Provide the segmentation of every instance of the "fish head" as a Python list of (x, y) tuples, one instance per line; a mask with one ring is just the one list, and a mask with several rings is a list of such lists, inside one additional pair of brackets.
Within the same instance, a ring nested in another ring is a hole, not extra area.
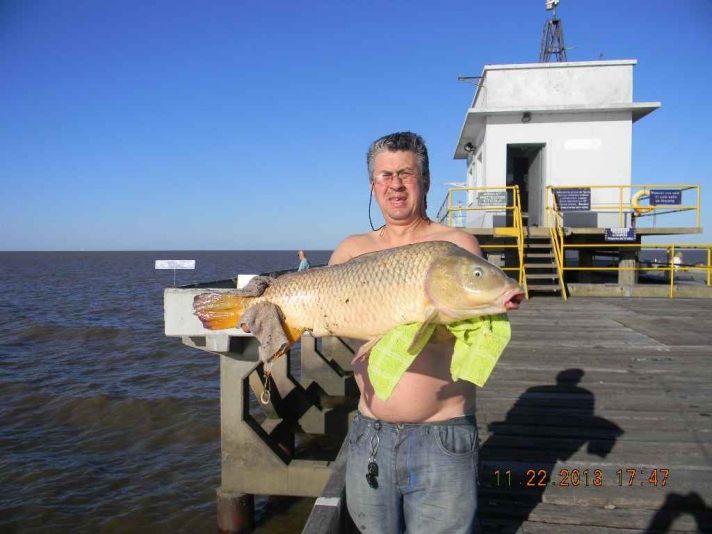
[(426, 293), (433, 306), (442, 314), (455, 320), (460, 320), (477, 316), (505, 313), (508, 309), (516, 309), (524, 297), (524, 293), (518, 283), (508, 276), (498, 267), (478, 256), (462, 250), (462, 253), (445, 255), (434, 260), (426, 279)]

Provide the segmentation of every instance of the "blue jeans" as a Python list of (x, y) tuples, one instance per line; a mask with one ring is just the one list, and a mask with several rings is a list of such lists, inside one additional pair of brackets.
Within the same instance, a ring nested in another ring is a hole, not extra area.
[[(346, 499), (349, 512), (355, 524), (362, 533), (375, 534), (407, 533), (448, 534), (473, 532), (477, 505), (477, 462), (478, 440), (475, 414), (433, 423), (407, 424), (388, 423), (371, 419), (359, 413), (355, 417), (348, 437), (349, 443), (346, 472)], [(372, 488), (367, 481), (368, 463), (376, 445), (375, 462), (378, 466), (377, 489)]]

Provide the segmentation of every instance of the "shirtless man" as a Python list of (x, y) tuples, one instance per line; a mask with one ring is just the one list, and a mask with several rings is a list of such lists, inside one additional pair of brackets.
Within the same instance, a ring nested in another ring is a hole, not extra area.
[[(418, 533), (468, 533), (473, 530), (477, 504), (477, 428), (475, 418), (476, 386), (466, 381), (452, 381), (449, 370), (455, 342), (451, 340), (428, 343), (385, 401), (375, 395), (367, 373), (368, 357), (354, 363), (354, 374), (361, 393), (358, 409), (349, 434), (349, 450), (347, 459), (346, 492), (349, 512), (357, 527), (364, 533)], [(414, 133), (406, 132), (388, 135), (374, 142), (368, 152), (368, 169), (372, 191), (385, 219), (385, 226), (372, 232), (348, 237), (334, 250), (329, 265), (339, 264), (361, 254), (420, 242), (438, 240), (449, 241), (475, 254), (482, 256), (476, 237), (463, 231), (430, 221), (426, 214), (426, 196), (430, 186), (428, 154), (423, 139)]]

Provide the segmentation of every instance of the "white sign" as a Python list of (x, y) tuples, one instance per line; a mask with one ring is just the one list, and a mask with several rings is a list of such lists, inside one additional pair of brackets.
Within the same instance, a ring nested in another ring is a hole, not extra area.
[(507, 191), (486, 191), (484, 192), (478, 192), (477, 198), (478, 206), (481, 207), (507, 207)]
[(155, 269), (195, 269), (195, 260), (155, 260)]
[(564, 143), (565, 150), (573, 151), (580, 150), (600, 150), (602, 146), (602, 139), (567, 139)]
[(239, 290), (240, 289), (244, 288), (251, 279), (259, 275), (249, 275), (239, 274), (237, 275), (236, 286)]
[(605, 241), (613, 241), (636, 242), (636, 228), (606, 228), (605, 235)]

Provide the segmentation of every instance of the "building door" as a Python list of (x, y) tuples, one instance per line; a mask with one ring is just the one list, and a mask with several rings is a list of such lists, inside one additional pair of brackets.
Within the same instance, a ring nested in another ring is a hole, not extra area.
[(517, 144), (515, 145), (507, 145), (507, 159), (506, 182), (507, 186), (515, 185), (519, 186), (522, 209), (523, 225), (528, 226), (542, 226), (544, 221), (544, 194), (546, 182), (544, 174), (544, 144)]

